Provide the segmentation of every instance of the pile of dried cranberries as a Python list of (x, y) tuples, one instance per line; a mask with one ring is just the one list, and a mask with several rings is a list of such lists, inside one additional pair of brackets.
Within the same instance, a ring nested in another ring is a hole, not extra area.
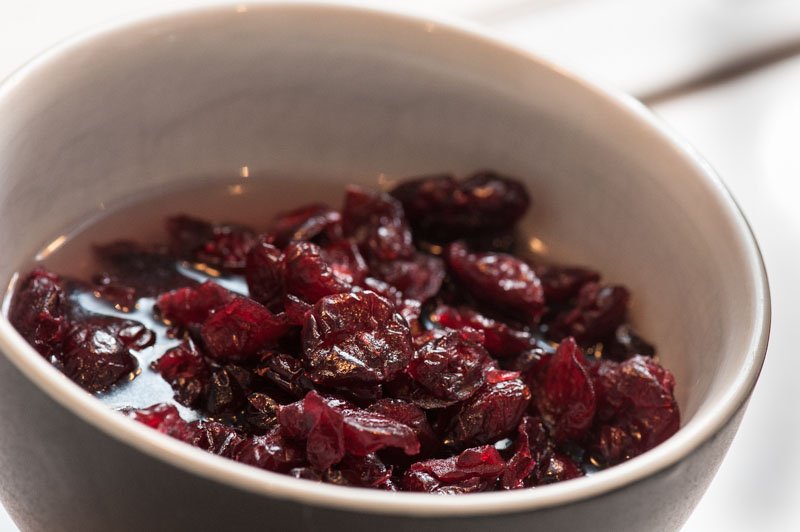
[[(341, 211), (316, 203), (279, 215), (267, 232), (180, 216), (167, 219), (168, 245), (143, 245), (125, 240), (94, 248), (104, 270), (87, 282), (64, 278), (39, 267), (21, 279), (8, 314), (18, 331), (46, 358), (87, 391), (99, 394), (128, 385), (141, 371), (156, 372), (172, 386), (175, 403), (125, 410), (126, 415), (176, 439), (243, 463), (300, 478), (342, 485), (450, 494), (531, 487), (581, 476), (639, 455), (668, 438), (680, 427), (672, 375), (653, 358), (654, 350), (626, 324), (629, 293), (625, 286), (601, 284), (599, 274), (589, 269), (540, 264), (513, 254), (515, 226), (531, 203), (520, 183), (492, 172), (481, 172), (461, 182), (446, 174), (404, 181), (389, 194), (348, 186)], [(119, 315), (143, 307), (165, 326), (169, 347), (143, 371), (134, 353), (153, 346), (158, 335), (142, 323)], [(78, 303), (86, 294), (118, 312), (97, 313)], [(242, 279), (242, 294), (228, 289), (216, 280)], [(198, 414), (192, 422), (180, 417), (186, 406)]]

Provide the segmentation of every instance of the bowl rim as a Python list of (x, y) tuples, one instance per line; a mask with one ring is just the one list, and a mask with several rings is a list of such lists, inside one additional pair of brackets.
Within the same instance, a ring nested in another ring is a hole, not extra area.
[(150, 456), (194, 474), (257, 494), (312, 505), (357, 512), (431, 517), (485, 515), (529, 511), (581, 501), (614, 491), (643, 480), (676, 464), (714, 436), (746, 402), (757, 380), (766, 355), (771, 316), (769, 288), (763, 259), (750, 227), (738, 205), (711, 166), (642, 104), (628, 95), (580, 78), (530, 52), (498, 39), (487, 29), (468, 21), (413, 10), (371, 5), (365, 0), (268, 0), (243, 3), (214, 2), (191, 6), (172, 6), (105, 23), (62, 41), (21, 66), (0, 84), (0, 103), (32, 74), (45, 70), (70, 51), (87, 46), (104, 37), (145, 24), (151, 25), (232, 11), (242, 14), (272, 9), (333, 10), (375, 17), (386, 22), (414, 24), (424, 31), (443, 31), (522, 58), (539, 67), (552, 71), (613, 107), (618, 112), (652, 132), (694, 171), (694, 176), (717, 200), (720, 216), (726, 216), (736, 229), (737, 243), (747, 255), (747, 268), (754, 278), (754, 311), (757, 317), (745, 362), (722, 397), (698, 420), (694, 419), (664, 443), (638, 457), (594, 475), (532, 489), (482, 493), (458, 497), (435, 497), (428, 494), (386, 492), (372, 489), (343, 487), (305, 481), (238, 463), (194, 448), (142, 425), (110, 409), (64, 376), (35, 351), (17, 332), (3, 314), (0, 318), (0, 351), (36, 386), (58, 403), (105, 434)]

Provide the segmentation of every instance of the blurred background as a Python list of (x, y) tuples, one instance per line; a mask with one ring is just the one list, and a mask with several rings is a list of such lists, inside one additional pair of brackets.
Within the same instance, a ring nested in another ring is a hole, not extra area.
[[(773, 299), (772, 333), (766, 364), (739, 432), (715, 480), (684, 528), (684, 532), (717, 531), (800, 531), (800, 465), (796, 451), (800, 438), (800, 414), (795, 404), (800, 358), (794, 351), (800, 342), (800, 206), (800, 0), (362, 0), (361, 4), (381, 5), (469, 20), (509, 42), (558, 63), (579, 74), (640, 99), (702, 154), (722, 177), (750, 221), (765, 258)], [(206, 1), (166, 0), (0, 0), (0, 79), (45, 48), (77, 32), (109, 20), (170, 5), (181, 6), (211, 3)], [(0, 532), (17, 530), (0, 506)]]

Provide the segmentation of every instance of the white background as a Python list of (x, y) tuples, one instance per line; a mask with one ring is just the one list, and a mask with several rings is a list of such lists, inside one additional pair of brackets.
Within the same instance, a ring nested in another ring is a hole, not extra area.
[[(374, 4), (392, 4), (462, 16), (486, 25), (500, 36), (564, 64), (588, 76), (643, 98), (662, 118), (699, 149), (722, 176), (750, 220), (766, 259), (773, 301), (773, 325), (767, 361), (740, 430), (714, 482), (683, 531), (800, 531), (800, 415), (796, 406), (800, 368), (800, 281), (800, 115), (800, 0), (448, 0), (405, 2), (386, 0)], [(104, 21), (151, 8), (188, 3), (176, 0), (0, 0), (0, 79), (40, 50), (63, 38)], [(17, 530), (0, 507), (0, 532)]]

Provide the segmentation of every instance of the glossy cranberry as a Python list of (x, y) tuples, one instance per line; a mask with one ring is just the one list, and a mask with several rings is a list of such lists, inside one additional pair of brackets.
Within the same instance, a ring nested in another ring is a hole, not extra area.
[(106, 273), (101, 273), (92, 277), (92, 291), (96, 297), (102, 298), (112, 304), (118, 310), (124, 312), (129, 312), (133, 310), (139, 297), (135, 288), (123, 284), (119, 282), (113, 277)]
[(488, 370), (486, 377), (486, 384), (472, 397), (460, 405), (444, 425), (446, 427), (444, 441), (451, 446), (460, 448), (492, 442), (508, 435), (516, 428), (531, 399), (531, 392), (519, 377), (519, 373), (497, 370)]
[(373, 488), (396, 491), (392, 479), (392, 468), (388, 466), (377, 456), (373, 454), (358, 457), (347, 454), (339, 464), (325, 472), (324, 480), (328, 483), (345, 486)]
[(321, 254), (323, 258), (329, 265), (335, 277), (352, 286), (361, 285), (369, 272), (368, 267), (356, 244), (352, 241), (347, 239), (338, 239), (321, 248)]
[(477, 232), (498, 232), (511, 229), (527, 210), (530, 200), (526, 191), (518, 182), (495, 173), (486, 171), (477, 173), (465, 181), (459, 182), (450, 175), (435, 175), (404, 181), (391, 192), (401, 202), (417, 236), (435, 241), (449, 241), (473, 236)]
[(134, 289), (137, 297), (155, 297), (167, 291), (181, 287), (194, 285), (198, 282), (182, 274), (178, 267), (180, 261), (174, 257), (160, 250), (147, 248), (135, 242), (129, 241), (117, 241), (109, 244), (93, 247), (94, 254), (105, 269), (107, 270), (99, 275), (110, 278), (116, 284)]
[(15, 294), (10, 308), (9, 319), (12, 324), (23, 337), (42, 355), (48, 358), (59, 352), (68, 328), (68, 324), (66, 316), (66, 296), (63, 282), (59, 276), (40, 267), (33, 270), (20, 284)]
[(245, 405), (247, 396), (252, 387), (252, 374), (244, 368), (231, 364), (226, 364), (225, 366), (213, 369), (204, 391), (203, 398), (203, 410), (213, 416), (238, 414)]
[(318, 301), (306, 319), (303, 329), (303, 361), (309, 377), (313, 382), (327, 386), (366, 386), (390, 380), (408, 364), (413, 352), (409, 328), (404, 318), (396, 312), (392, 304), (370, 291), (331, 295)]
[(202, 325), (201, 332), (203, 343), (209, 355), (218, 360), (235, 362), (250, 359), (257, 355), (259, 350), (273, 343), (287, 333), (287, 323), (256, 302), (247, 298), (239, 297), (214, 312)]
[(303, 400), (280, 408), (278, 418), (287, 435), (293, 439), (306, 442), (306, 453), (309, 464), (318, 469), (325, 469), (341, 461), (345, 452), (344, 427), (343, 415), (317, 393), (313, 391), (307, 394)]
[(257, 375), (270, 382), (294, 398), (297, 399), (304, 397), (313, 387), (309, 379), (306, 377), (302, 363), (298, 359), (286, 354), (277, 352), (268, 352), (262, 356), (260, 361), (254, 371)]
[(375, 263), (372, 270), (377, 277), (398, 289), (405, 297), (421, 301), (425, 301), (438, 293), (445, 276), (444, 262), (440, 258), (421, 253), (417, 253), (409, 259), (396, 260), (391, 262)]
[(251, 436), (242, 440), (237, 446), (233, 454), (233, 460), (263, 469), (276, 472), (287, 473), (294, 468), (302, 466), (307, 463), (305, 448), (301, 445), (287, 437), (286, 431), (278, 425), (265, 435), (261, 436)]
[(439, 442), (423, 410), (414, 404), (399, 399), (385, 398), (377, 401), (369, 406), (369, 410), (384, 416), (407, 426), (412, 429), (420, 444), (420, 454), (427, 456), (434, 454), (439, 448)]
[(260, 237), (250, 250), (246, 258), (245, 272), (245, 278), (248, 286), (249, 296), (269, 309), (274, 310), (281, 306), (286, 291), (285, 283), (284, 253), (273, 245), (265, 237)]
[(212, 224), (203, 220), (182, 215), (172, 217), (167, 220), (167, 228), (170, 238), (170, 247), (175, 254), (188, 260), (205, 264), (212, 267), (238, 272), (244, 270), (247, 253), (256, 241), (256, 233), (251, 229), (243, 226), (231, 224)]
[(342, 211), (342, 222), (345, 235), (354, 239), (365, 256), (371, 262), (386, 262), (411, 258), (415, 253), (410, 230), (400, 203), (389, 195), (372, 191), (352, 185), (347, 187), (344, 205)]
[(426, 344), (420, 348), (408, 365), (408, 374), (423, 388), (433, 396), (443, 401), (442, 406), (453, 404), (467, 399), (476, 393), (484, 383), (484, 371), (489, 358), (488, 353), (476, 340), (480, 341), (482, 337), (462, 331), (449, 333)]
[(193, 446), (213, 454), (233, 458), (237, 451), (242, 439), (233, 428), (217, 421), (197, 420), (188, 423), (171, 431), (169, 435)]
[(484, 338), (483, 345), (493, 357), (503, 359), (517, 356), (527, 350), (536, 346), (536, 342), (530, 333), (522, 330), (516, 329), (502, 322), (491, 319), (467, 307), (456, 308), (445, 305), (440, 305), (429, 315), (429, 319), (436, 324), (453, 329), (461, 329), (467, 327), (483, 332)]
[(122, 410), (122, 413), (134, 420), (162, 433), (168, 434), (177, 428), (185, 425), (186, 421), (182, 419), (177, 409), (174, 405), (166, 404), (161, 403), (142, 409), (137, 409), (127, 408)]
[(333, 237), (340, 233), (341, 214), (324, 204), (315, 203), (297, 208), (288, 212), (282, 213), (277, 216), (270, 232), (274, 237), (274, 242), (276, 246), (283, 248), (291, 242), (311, 241), (323, 234)]
[(556, 441), (579, 440), (587, 433), (591, 426), (595, 415), (596, 401), (594, 387), (586, 368), (583, 353), (572, 338), (567, 338), (561, 342), (555, 354), (550, 360), (544, 375), (543, 384), (535, 393), (537, 409), (548, 426), (552, 435)]
[(266, 434), (278, 424), (277, 417), (280, 404), (267, 394), (256, 392), (247, 396), (244, 411), (242, 415), (242, 422), (246, 430), (251, 433), (258, 434)]
[(569, 267), (553, 265), (538, 265), (534, 267), (534, 271), (541, 281), (546, 301), (550, 304), (556, 303), (561, 304), (567, 303), (570, 299), (574, 298), (585, 284), (599, 281), (600, 277), (599, 273), (586, 268), (576, 267)]
[(511, 255), (496, 253), (486, 253), (476, 254), (470, 253), (462, 243), (457, 242), (450, 245), (447, 251), (447, 259), (450, 270), (461, 286), (477, 299), (501, 313), (518, 315), (526, 321), (536, 322), (544, 309), (544, 294), (540, 281), (531, 268), (523, 261)]
[(177, 402), (186, 406), (196, 406), (204, 392), (210, 376), (210, 368), (191, 340), (185, 339), (177, 346), (170, 349), (161, 357), (152, 363), (151, 368), (159, 373), (172, 387), (175, 393), (174, 397)]
[(162, 319), (170, 324), (185, 327), (202, 324), (213, 312), (234, 300), (237, 295), (212, 281), (207, 281), (199, 285), (181, 288), (164, 293), (157, 298), (156, 305)]
[(417, 455), (420, 450), (420, 443), (415, 432), (411, 427), (383, 414), (373, 411), (344, 406), (338, 410), (343, 414), (345, 446), (347, 452), (355, 456), (365, 456), (387, 447), (393, 447), (401, 449), (408, 455)]
[(492, 488), (497, 480), (504, 472), (506, 465), (499, 453), (493, 446), (486, 446), (467, 449), (458, 455), (450, 458), (429, 460), (412, 464), (403, 476), (403, 488), (409, 491), (420, 491), (443, 494), (464, 493), (483, 491)]
[(615, 330), (625, 319), (627, 312), (630, 296), (628, 290), (622, 286), (602, 286), (596, 283), (587, 283), (580, 290), (576, 304), (572, 309), (559, 315), (550, 326), (549, 336), (556, 341), (568, 336), (574, 337), (578, 343), (585, 347), (599, 341), (613, 334)]
[(339, 277), (329, 263), (323, 258), (321, 248), (315, 244), (306, 242), (291, 243), (286, 249), (284, 261), (286, 292), (307, 303), (314, 304), (321, 298), (334, 294), (349, 292), (351, 287), (345, 279)]

